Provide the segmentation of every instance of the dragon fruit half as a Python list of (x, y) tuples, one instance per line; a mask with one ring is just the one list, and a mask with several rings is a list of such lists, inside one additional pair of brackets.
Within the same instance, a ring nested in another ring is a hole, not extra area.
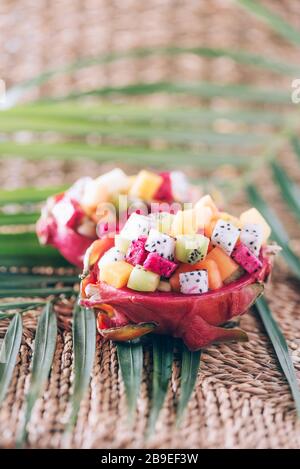
[[(107, 339), (124, 341), (133, 339), (153, 331), (160, 334), (168, 334), (182, 339), (190, 350), (195, 350), (205, 347), (214, 342), (236, 340), (246, 341), (247, 337), (245, 332), (237, 328), (231, 329), (219, 327), (234, 317), (245, 313), (262, 293), (264, 289), (264, 282), (267, 278), (271, 270), (271, 259), (264, 249), (261, 254), (262, 265), (257, 273), (251, 274), (247, 273), (234, 282), (219, 289), (199, 294), (187, 294), (157, 291), (150, 293), (138, 292), (126, 287), (118, 289), (98, 280), (93, 266), (83, 282), (81, 292), (81, 304), (95, 309), (98, 313), (98, 328), (101, 335)], [(92, 296), (88, 295), (87, 285), (93, 285)]]

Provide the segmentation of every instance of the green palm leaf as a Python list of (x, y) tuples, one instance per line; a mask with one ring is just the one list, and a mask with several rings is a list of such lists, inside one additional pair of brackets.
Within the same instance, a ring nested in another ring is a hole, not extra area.
[(189, 401), (195, 386), (198, 372), (200, 365), (201, 351), (192, 352), (188, 350), (186, 346), (182, 342), (181, 349), (181, 368), (180, 383), (181, 381), (180, 390), (180, 395), (178, 404), (177, 409), (177, 424), (180, 424), (185, 410)]
[(290, 387), (294, 400), (298, 416), (300, 418), (300, 391), (295, 371), (289, 352), (288, 346), (283, 334), (279, 326), (275, 320), (265, 299), (261, 297), (256, 301), (255, 309), (259, 315), (264, 325), (274, 349), (282, 370)]
[(300, 190), (287, 174), (282, 167), (275, 162), (273, 162), (272, 165), (273, 174), (275, 182), (279, 185), (283, 198), (286, 202), (289, 207), (298, 219), (300, 222)]
[(300, 45), (300, 31), (294, 28), (290, 23), (286, 22), (283, 18), (276, 14), (256, 0), (236, 0), (239, 4), (243, 6), (252, 13), (261, 19), (265, 22), (275, 31), (290, 42), (295, 45)]
[(8, 214), (4, 214), (0, 213), (0, 226), (21, 225), (26, 225), (35, 224), (39, 217), (39, 213), (26, 213)]
[(291, 270), (298, 279), (300, 279), (300, 259), (293, 251), (290, 247), (289, 242), (289, 238), (288, 234), (280, 221), (273, 210), (268, 206), (257, 190), (254, 186), (250, 185), (247, 189), (248, 195), (251, 202), (262, 214), (264, 216), (271, 227), (272, 231), (271, 237), (282, 247), (282, 254), (284, 258)]
[(129, 422), (132, 426), (136, 413), (137, 401), (139, 395), (142, 376), (143, 364), (143, 347), (141, 342), (133, 342), (131, 341), (126, 343), (118, 342), (117, 347), (118, 359), (120, 368), (125, 387), (126, 397), (127, 397), (128, 415)]
[(31, 307), (34, 308), (43, 305), (47, 304), (46, 303), (42, 301), (38, 301), (34, 300), (35, 301), (28, 301), (14, 302), (4, 303), (0, 303), (0, 309), (1, 313), (3, 311), (16, 310), (21, 308), (24, 309)]
[(16, 314), (11, 320), (10, 324), (6, 332), (5, 336), (0, 352), (0, 406), (5, 398), (12, 378), (14, 369), (19, 351), (21, 343), (22, 335), (22, 319), (20, 314)]
[[(108, 64), (119, 60), (130, 59), (141, 59), (155, 55), (175, 56), (185, 54), (195, 54), (193, 55), (214, 59), (222, 57), (229, 58), (240, 64), (253, 66), (273, 71), (279, 73), (295, 76), (299, 72), (299, 67), (276, 60), (272, 60), (243, 50), (231, 50), (219, 48), (199, 47), (187, 48), (170, 46), (168, 47), (136, 49), (123, 52), (115, 52), (94, 57), (83, 58), (72, 63), (53, 70), (47, 71), (8, 90), (6, 98), (6, 106), (10, 107), (20, 100), (27, 90), (39, 86), (57, 76), (63, 74), (71, 74), (81, 69), (97, 65)], [(253, 12), (267, 19), (269, 23), (283, 34), (288, 34), (288, 38), (297, 39), (297, 31), (288, 31), (290, 25), (287, 26), (282, 20), (256, 4), (256, 9), (252, 8)], [(240, 0), (247, 8), (251, 2)]]
[(67, 429), (72, 429), (76, 423), (80, 407), (80, 405), (89, 385), (94, 361), (96, 346), (96, 324), (94, 310), (82, 308), (76, 304), (73, 314), (73, 338), (74, 360), (74, 380), (73, 391), (71, 399), (71, 414)]
[(30, 385), (28, 392), (25, 399), (25, 405), (24, 418), (18, 436), (18, 446), (22, 446), (27, 437), (27, 426), (30, 420), (33, 408), (37, 400), (42, 393), (48, 379), (52, 365), (56, 345), (57, 333), (57, 319), (50, 301), (45, 308), (39, 319), (37, 327), (32, 362), (32, 367)]
[(271, 104), (290, 104), (290, 93), (276, 89), (262, 89), (248, 85), (240, 84), (221, 84), (210, 82), (189, 83), (159, 82), (153, 82), (151, 83), (135, 83), (123, 86), (110, 86), (84, 91), (75, 91), (65, 96), (54, 98), (48, 98), (40, 101), (48, 103), (76, 99), (89, 96), (96, 96), (103, 97), (116, 95), (125, 96), (145, 96), (157, 93), (167, 93), (171, 95), (184, 94), (187, 96), (192, 96), (206, 98), (214, 98), (219, 97), (235, 99), (239, 101), (252, 102)]
[(52, 158), (73, 161), (84, 158), (89, 158), (101, 162), (109, 161), (125, 163), (129, 163), (141, 166), (164, 167), (173, 168), (186, 166), (188, 161), (189, 166), (199, 166), (208, 169), (216, 168), (221, 165), (230, 165), (238, 167), (247, 167), (255, 162), (255, 158), (246, 158), (241, 155), (231, 154), (214, 153), (206, 150), (189, 152), (177, 149), (161, 150), (153, 150), (149, 148), (130, 147), (120, 146), (93, 146), (82, 143), (69, 143), (53, 144), (41, 143), (19, 144), (12, 142), (0, 143), (0, 154), (2, 154), (2, 158), (7, 157), (21, 155), (32, 160), (37, 159), (47, 159)]
[(58, 295), (63, 294), (67, 296), (72, 296), (75, 292), (73, 288), (63, 287), (65, 288), (22, 288), (10, 289), (12, 288), (6, 289), (0, 289), (0, 298), (26, 297), (47, 297), (53, 295)]
[(164, 403), (170, 380), (172, 373), (173, 354), (174, 342), (171, 337), (155, 335), (152, 337), (153, 351), (153, 372), (152, 387), (151, 408), (148, 422), (147, 435), (148, 437), (154, 432), (156, 423), (161, 409)]

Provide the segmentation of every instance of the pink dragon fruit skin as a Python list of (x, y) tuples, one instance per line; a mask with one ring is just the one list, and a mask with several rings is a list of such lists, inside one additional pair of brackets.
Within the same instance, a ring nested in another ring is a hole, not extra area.
[(145, 269), (146, 269), (158, 274), (163, 277), (168, 278), (170, 277), (177, 267), (176, 263), (166, 259), (157, 253), (151, 252), (147, 257), (143, 265)]
[(258, 271), (262, 266), (262, 262), (253, 254), (251, 252), (243, 243), (239, 243), (234, 249), (232, 254), (232, 258), (240, 265), (249, 273), (252, 274)]
[(148, 237), (141, 236), (136, 240), (132, 241), (132, 242), (126, 254), (126, 261), (132, 265), (134, 266), (138, 264), (139, 265), (143, 265), (143, 264), (146, 259), (148, 254), (146, 250), (145, 249), (145, 245), (147, 238)]

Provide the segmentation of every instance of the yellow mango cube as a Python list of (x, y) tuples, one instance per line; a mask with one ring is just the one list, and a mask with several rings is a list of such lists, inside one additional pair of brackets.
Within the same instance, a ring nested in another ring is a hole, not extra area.
[(132, 270), (133, 270), (133, 266), (129, 264), (124, 261), (117, 261), (103, 265), (100, 270), (100, 275), (99, 279), (104, 282), (116, 288), (122, 288), (126, 286), (130, 275)]
[(131, 196), (140, 198), (144, 200), (152, 200), (155, 194), (159, 188), (163, 181), (163, 178), (157, 174), (145, 170), (141, 170), (138, 174), (131, 187), (129, 193)]
[(270, 236), (271, 234), (271, 229), (270, 227), (264, 218), (256, 208), (252, 208), (240, 214), (240, 220), (243, 226), (247, 224), (257, 224), (262, 226), (263, 232), (263, 244), (265, 244)]

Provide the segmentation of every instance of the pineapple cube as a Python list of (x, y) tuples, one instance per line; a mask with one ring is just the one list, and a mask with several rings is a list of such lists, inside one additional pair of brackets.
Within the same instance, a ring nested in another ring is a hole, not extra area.
[(112, 262), (101, 267), (100, 271), (100, 275), (99, 279), (104, 282), (116, 288), (122, 288), (126, 286), (132, 270), (133, 270), (133, 266), (123, 261)]
[(201, 197), (197, 203), (195, 204), (195, 208), (196, 210), (201, 207), (209, 207), (212, 211), (213, 215), (218, 215), (218, 209), (215, 203), (211, 197), (210, 195), (206, 195), (202, 197)]
[(141, 170), (137, 176), (130, 189), (129, 195), (146, 200), (152, 200), (155, 194), (162, 183), (163, 182), (163, 178), (157, 174), (145, 170)]
[(190, 234), (188, 235), (196, 234), (197, 232), (196, 216), (196, 212), (192, 209), (182, 211), (178, 211), (175, 216), (172, 225), (172, 236), (176, 237), (177, 235)]
[(252, 208), (240, 214), (240, 220), (243, 226), (246, 224), (254, 224), (261, 225), (263, 232), (263, 241), (262, 239), (263, 244), (265, 244), (270, 236), (271, 234), (271, 229), (270, 227), (264, 218), (256, 208)]

